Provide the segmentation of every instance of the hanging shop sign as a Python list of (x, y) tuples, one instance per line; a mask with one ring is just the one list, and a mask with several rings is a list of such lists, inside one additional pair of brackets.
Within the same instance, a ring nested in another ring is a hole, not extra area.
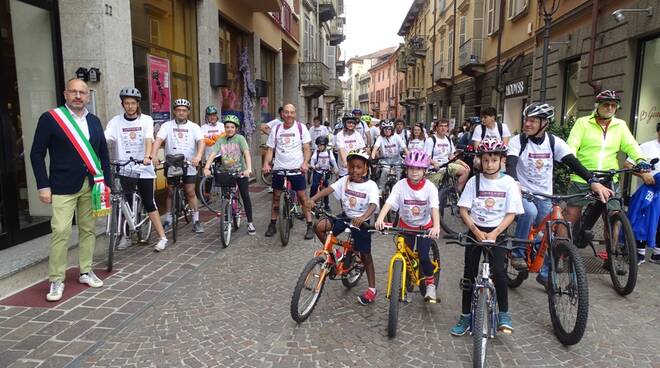
[(522, 96), (527, 94), (526, 88), (526, 84), (524, 79), (519, 80), (513, 81), (505, 85), (505, 98)]

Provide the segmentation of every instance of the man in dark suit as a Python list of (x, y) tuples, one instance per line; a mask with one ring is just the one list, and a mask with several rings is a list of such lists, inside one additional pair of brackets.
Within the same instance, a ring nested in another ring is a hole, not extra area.
[[(76, 148), (75, 140), (84, 144), (86, 139), (100, 162), (102, 173), (106, 186), (110, 184), (110, 170), (108, 150), (100, 119), (85, 109), (90, 97), (88, 85), (80, 79), (70, 79), (64, 92), (66, 103), (64, 107), (46, 112), (39, 119), (30, 156), (40, 198), (43, 203), (52, 204), (53, 215), (51, 221), (52, 235), (49, 259), (49, 273), (50, 289), (46, 297), (48, 301), (59, 301), (63, 293), (68, 248), (72, 227), (73, 216), (75, 211), (79, 234), (79, 246), (78, 250), (80, 271), (79, 282), (87, 284), (92, 287), (100, 287), (104, 284), (91, 270), (96, 239), (95, 228), (95, 218), (92, 212), (92, 188), (94, 184), (94, 178), (84, 157)], [(45, 156), (48, 151), (50, 159), (49, 174), (46, 169)], [(64, 126), (74, 127), (69, 132)]]

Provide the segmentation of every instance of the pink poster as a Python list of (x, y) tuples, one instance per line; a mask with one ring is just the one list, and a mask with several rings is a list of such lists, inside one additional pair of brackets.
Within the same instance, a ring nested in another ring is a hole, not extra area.
[(159, 123), (167, 121), (171, 119), (170, 104), (171, 104), (170, 79), (170, 68), (168, 59), (151, 55), (147, 55), (148, 70), (150, 78), (149, 90), (151, 105), (151, 115), (155, 123)]

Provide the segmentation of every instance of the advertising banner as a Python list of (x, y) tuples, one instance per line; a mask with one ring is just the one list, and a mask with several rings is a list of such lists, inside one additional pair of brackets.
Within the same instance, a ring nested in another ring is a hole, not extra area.
[(170, 70), (169, 59), (163, 58), (152, 55), (147, 55), (147, 59), (149, 80), (149, 93), (151, 105), (151, 116), (156, 124), (171, 120), (171, 111)]

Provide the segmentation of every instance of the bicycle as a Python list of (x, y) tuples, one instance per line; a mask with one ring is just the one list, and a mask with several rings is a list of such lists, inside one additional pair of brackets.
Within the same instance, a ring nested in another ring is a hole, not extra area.
[[(260, 174), (260, 179), (261, 177), (262, 182), (268, 186), (272, 186), (272, 175), (269, 171), (269, 173), (264, 173), (263, 170), (259, 170)], [(266, 151), (269, 147), (264, 144), (259, 146), (261, 148), (262, 152), (262, 167), (264, 162)], [(272, 168), (272, 160), (270, 163)]]
[[(323, 169), (321, 170), (317, 170), (321, 175), (321, 177), (317, 189), (317, 193), (318, 193), (329, 186), (330, 179), (333, 171)], [(318, 219), (322, 213), (322, 211), (324, 204), (324, 200), (319, 200), (316, 204), (315, 208), (311, 211), (315, 213), (316, 218)]]
[(243, 177), (242, 172), (223, 171), (214, 172), (214, 185), (220, 188), (222, 196), (220, 203), (220, 212), (215, 212), (221, 216), (220, 225), (220, 233), (221, 243), (224, 248), (229, 246), (231, 239), (232, 230), (238, 230), (241, 223), (241, 218), (244, 213), (238, 189), (237, 179)]
[[(629, 220), (623, 210), (610, 210), (606, 204), (592, 198), (584, 210), (576, 227), (576, 238), (575, 245), (579, 248), (591, 247), (595, 257), (604, 258), (604, 266), (609, 272), (613, 287), (618, 294), (625, 296), (631, 293), (636, 285), (638, 269), (636, 255), (636, 240)], [(628, 169), (593, 171), (594, 175), (600, 179), (601, 183), (616, 193), (613, 183), (613, 178), (619, 174), (642, 172), (638, 167)], [(595, 237), (592, 228), (601, 217), (604, 224), (604, 239), (596, 241), (605, 245), (605, 255), (599, 255), (594, 246)], [(619, 208), (623, 209), (623, 200), (619, 195), (610, 198), (607, 202), (614, 201), (619, 202)], [(658, 161), (657, 157), (651, 161), (651, 165), (655, 165)], [(617, 245), (612, 244), (615, 237)]]
[(457, 151), (456, 155), (447, 162), (443, 164), (436, 169), (430, 170), (430, 173), (441, 172), (444, 168), (445, 172), (438, 186), (438, 190), (440, 219), (440, 224), (445, 233), (450, 234), (467, 233), (468, 229), (460, 218), (458, 203), (460, 198), (460, 194), (457, 188), (457, 179), (455, 175), (450, 175), (447, 171), (449, 165), (466, 156), (474, 156), (474, 152)]
[[(531, 193), (523, 192), (523, 197), (533, 200), (535, 196), (551, 199), (552, 205), (551, 212), (544, 218), (538, 226), (532, 226), (528, 236), (529, 243), (526, 247), (525, 256), (529, 271), (516, 271), (511, 265), (511, 257), (507, 252), (507, 269), (506, 274), (508, 286), (514, 288), (520, 286), (527, 277), (529, 272), (537, 273), (541, 270), (546, 254), (552, 260), (545, 288), (548, 295), (548, 302), (550, 315), (554, 333), (560, 342), (564, 345), (573, 345), (581, 341), (586, 329), (589, 305), (588, 284), (585, 267), (581, 256), (572, 241), (571, 224), (564, 220), (559, 202), (569, 199), (586, 196), (582, 194), (562, 195), (551, 195), (535, 192)], [(565, 227), (568, 237), (558, 235), (559, 227)], [(574, 318), (570, 312), (562, 307), (576, 307)], [(593, 193), (587, 193), (586, 198), (594, 197)], [(565, 260), (572, 260), (567, 265)]]
[(121, 168), (131, 164), (138, 165), (144, 163), (129, 157), (129, 160), (123, 161), (112, 161), (110, 164), (112, 168), (111, 205), (112, 207), (111, 214), (106, 231), (109, 237), (107, 256), (107, 272), (112, 271), (113, 267), (114, 249), (118, 244), (122, 235), (129, 239), (135, 237), (138, 242), (146, 242), (151, 234), (152, 224), (142, 204), (141, 196), (136, 191), (132, 189), (132, 201), (130, 205), (126, 199), (121, 184), (119, 175)]
[(480, 270), (475, 280), (461, 280), (461, 288), (473, 286), (473, 294), (471, 304), (471, 315), (472, 317), (470, 329), (473, 340), (473, 367), (484, 367), (486, 358), (488, 339), (494, 338), (497, 332), (498, 314), (497, 302), (495, 286), (490, 276), (490, 266), (491, 248), (496, 247), (501, 247), (510, 252), (513, 248), (521, 248), (512, 245), (512, 242), (529, 243), (528, 239), (517, 239), (505, 236), (501, 240), (486, 242), (479, 242), (471, 236), (461, 233), (457, 234), (447, 234), (443, 238), (448, 240), (447, 244), (456, 244), (461, 246), (465, 246), (469, 245), (482, 248), (484, 255), (484, 260), (481, 264)]
[(172, 220), (172, 234), (173, 242), (177, 242), (178, 222), (180, 216), (184, 218), (186, 224), (190, 224), (192, 210), (186, 200), (183, 181), (183, 177), (187, 171), (188, 166), (191, 165), (191, 161), (185, 160), (184, 154), (175, 154), (173, 155), (166, 155), (166, 174), (167, 178), (175, 178), (175, 187), (172, 200), (171, 214)]
[(222, 197), (222, 193), (220, 187), (215, 182), (215, 175), (219, 170), (221, 156), (216, 156), (213, 163), (210, 168), (212, 174), (210, 177), (206, 177), (203, 172), (204, 165), (200, 163), (200, 178), (197, 190), (197, 196), (201, 203), (217, 215), (221, 210), (220, 204)]
[(284, 176), (284, 181), (283, 185), (284, 189), (280, 195), (278, 219), (279, 234), (282, 246), (288, 245), (290, 231), (293, 226), (293, 217), (294, 215), (298, 217), (302, 214), (302, 207), (298, 200), (296, 191), (293, 190), (290, 182), (287, 176), (294, 175), (300, 175), (301, 171), (297, 169), (295, 170), (273, 170), (271, 175), (280, 175)]
[[(386, 225), (381, 233), (388, 235), (394, 232), (395, 236), (394, 241), (396, 250), (389, 263), (388, 272), (387, 291), (386, 296), (389, 301), (388, 324), (388, 337), (395, 337), (397, 331), (399, 307), (400, 302), (408, 301), (406, 293), (411, 292), (417, 285), (423, 298), (426, 293), (426, 286), (423, 281), (424, 277), (421, 273), (419, 255), (417, 251), (406, 245), (405, 241), (404, 234), (413, 235), (416, 237), (428, 237), (428, 230), (416, 230), (397, 227)], [(438, 246), (435, 241), (432, 241), (430, 249), (430, 258), (434, 268), (433, 273), (435, 287), (437, 287), (439, 281), (440, 263)]]
[[(335, 221), (340, 221), (348, 226), (343, 232), (349, 235), (347, 240), (341, 241), (337, 239), (338, 234), (329, 233), (321, 249), (316, 250), (313, 257), (304, 267), (295, 286), (290, 305), (291, 318), (298, 323), (302, 323), (310, 316), (318, 302), (327, 279), (335, 280), (340, 279), (345, 288), (350, 289), (357, 285), (364, 272), (365, 268), (358, 252), (354, 251), (353, 246), (354, 241), (351, 235), (351, 228), (355, 228), (350, 222), (332, 215), (321, 209), (319, 214)], [(305, 297), (302, 293), (307, 291), (310, 295)]]
[[(385, 170), (387, 173), (386, 181), (381, 190), (380, 199), (380, 208), (382, 208), (390, 194), (392, 189), (396, 183), (400, 180), (398, 171), (396, 170), (399, 168), (403, 168), (404, 166), (400, 164), (389, 164), (375, 163), (371, 166), (380, 169), (377, 171)], [(395, 223), (398, 221), (398, 211), (396, 212), (390, 211), (387, 215), (385, 219), (386, 222)], [(380, 173), (376, 182), (379, 183), (380, 177)]]

